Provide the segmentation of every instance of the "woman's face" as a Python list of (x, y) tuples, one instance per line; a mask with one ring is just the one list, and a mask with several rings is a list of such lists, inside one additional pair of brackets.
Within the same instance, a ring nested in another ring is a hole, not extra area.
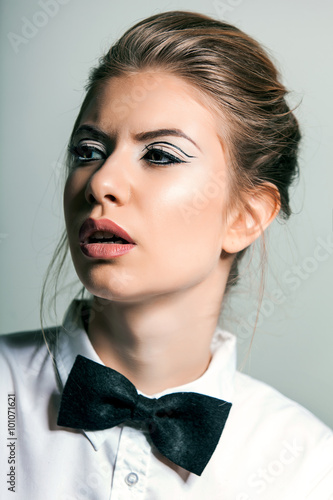
[[(181, 291), (215, 278), (227, 277), (230, 265), (220, 258), (226, 230), (225, 223), (228, 194), (225, 156), (217, 131), (217, 119), (201, 102), (194, 88), (175, 76), (160, 72), (154, 73), (142, 72), (135, 75), (111, 78), (90, 102), (76, 131), (71, 147), (74, 157), (73, 166), (66, 183), (64, 195), (64, 207), (67, 230), (72, 257), (78, 276), (86, 288), (96, 296), (111, 300), (134, 301)], [(124, 229), (134, 243), (121, 244), (111, 242), (120, 239), (119, 234), (112, 238), (112, 227), (109, 220)]]

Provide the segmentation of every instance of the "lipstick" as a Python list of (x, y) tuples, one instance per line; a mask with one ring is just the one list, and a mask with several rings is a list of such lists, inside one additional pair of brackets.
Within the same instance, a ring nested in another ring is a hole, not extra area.
[(123, 255), (131, 251), (136, 245), (133, 240), (124, 229), (119, 226), (114, 222), (106, 218), (100, 219), (96, 219), (88, 218), (82, 225), (79, 232), (79, 239), (81, 251), (87, 256), (96, 259), (109, 259)]

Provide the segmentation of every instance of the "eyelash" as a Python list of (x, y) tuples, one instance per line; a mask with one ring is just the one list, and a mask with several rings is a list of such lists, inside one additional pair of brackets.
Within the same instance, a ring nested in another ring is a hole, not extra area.
[[(91, 162), (104, 160), (106, 157), (106, 152), (94, 146), (90, 145), (86, 143), (81, 143), (83, 144), (69, 146), (68, 150), (71, 155), (75, 161), (82, 164)], [(158, 166), (178, 164), (187, 162), (167, 152), (160, 148), (151, 145), (144, 148), (146, 152), (144, 156), (142, 156), (141, 160), (145, 160), (149, 164)], [(156, 153), (162, 156), (168, 160), (166, 161), (159, 161), (148, 158), (149, 154), (151, 155)], [(89, 153), (96, 153), (100, 155), (100, 158), (84, 158), (83, 155)]]
[[(90, 163), (88, 162), (103, 160), (105, 155), (105, 152), (98, 148), (94, 146), (92, 146), (86, 143), (83, 143), (76, 146), (74, 145), (69, 146), (68, 150), (69, 152), (72, 156), (74, 160), (80, 163)], [(94, 152), (99, 154), (103, 157), (99, 158), (85, 158), (81, 155), (88, 153)], [(86, 151), (81, 151), (84, 149)]]
[[(156, 165), (169, 165), (176, 164), (185, 163), (184, 161), (177, 157), (163, 150), (163, 149), (152, 146), (147, 146), (145, 147), (146, 153), (141, 159), (145, 159), (149, 164)], [(147, 154), (149, 154), (150, 153), (157, 153), (167, 158), (170, 161), (165, 161), (163, 162), (150, 159), (146, 158)]]

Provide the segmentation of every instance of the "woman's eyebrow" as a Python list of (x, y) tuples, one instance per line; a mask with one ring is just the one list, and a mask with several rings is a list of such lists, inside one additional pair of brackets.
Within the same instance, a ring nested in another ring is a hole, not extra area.
[(89, 132), (90, 135), (95, 139), (102, 139), (105, 141), (109, 141), (110, 139), (109, 135), (104, 132), (100, 129), (94, 126), (88, 125), (82, 125), (74, 132), (73, 137), (73, 138), (77, 135), (83, 132)]
[[(192, 139), (179, 129), (158, 129), (156, 130), (148, 131), (139, 133), (134, 135), (134, 139), (137, 141), (143, 141), (158, 138), (164, 136), (172, 136), (181, 137), (186, 139), (196, 146), (199, 151), (202, 152), (200, 148), (193, 139)], [(102, 139), (105, 141), (110, 140), (110, 136), (98, 128), (94, 126), (88, 125), (82, 125), (77, 129), (73, 135), (73, 137), (83, 132), (89, 132), (93, 138), (98, 139)]]
[(163, 136), (174, 136), (181, 137), (186, 139), (196, 146), (199, 151), (201, 152), (201, 151), (200, 147), (196, 144), (196, 142), (179, 129), (156, 129), (158, 130), (154, 130), (140, 133), (134, 135), (134, 139), (138, 141), (143, 141), (157, 138)]

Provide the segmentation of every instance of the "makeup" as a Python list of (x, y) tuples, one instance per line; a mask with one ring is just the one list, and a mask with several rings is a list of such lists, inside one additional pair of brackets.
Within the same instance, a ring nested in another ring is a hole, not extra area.
[(109, 259), (123, 255), (132, 250), (136, 245), (135, 243), (125, 230), (112, 221), (106, 218), (100, 219), (96, 219), (88, 218), (82, 225), (79, 232), (79, 238), (81, 250), (87, 257), (98, 259)]

